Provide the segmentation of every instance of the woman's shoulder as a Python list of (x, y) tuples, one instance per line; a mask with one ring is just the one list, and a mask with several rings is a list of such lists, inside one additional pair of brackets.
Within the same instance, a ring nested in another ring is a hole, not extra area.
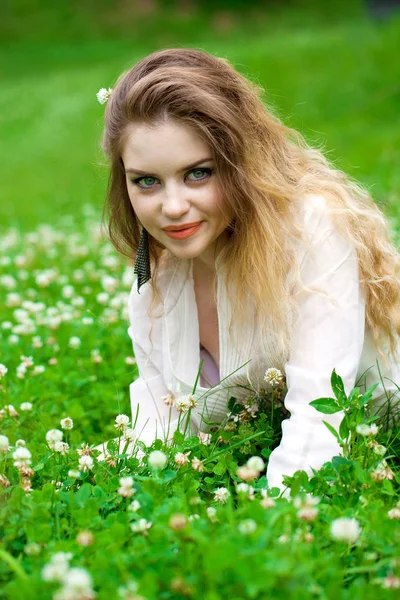
[(332, 217), (336, 211), (333, 203), (329, 200), (329, 196), (323, 192), (317, 193), (306, 193), (298, 196), (292, 207), (292, 217), (301, 229), (308, 242), (317, 237), (324, 231), (331, 230), (337, 228), (336, 220)]
[(328, 197), (325, 192), (313, 193), (312, 192), (299, 194), (296, 198), (293, 207), (297, 218), (301, 218), (304, 224), (310, 223), (314, 219), (319, 217), (324, 214), (328, 215), (331, 210), (331, 206)]
[[(153, 287), (150, 281), (141, 287), (139, 292), (137, 288), (137, 278), (133, 282), (129, 296), (128, 302), (130, 315), (138, 318), (146, 314), (147, 314), (153, 299)], [(177, 258), (171, 255), (163, 255), (160, 259), (159, 268), (155, 280), (160, 296), (159, 300), (163, 304), (166, 295), (170, 284), (172, 275), (176, 267)], [(155, 313), (158, 314), (158, 308)]]

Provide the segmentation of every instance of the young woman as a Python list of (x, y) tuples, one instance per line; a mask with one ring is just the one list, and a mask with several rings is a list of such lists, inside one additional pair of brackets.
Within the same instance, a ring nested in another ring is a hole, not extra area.
[[(282, 477), (304, 468), (309, 474), (342, 450), (321, 420), (338, 427), (343, 414), (322, 415), (308, 404), (314, 399), (333, 395), (330, 382), (333, 369), (342, 377), (347, 394), (357, 383), (363, 390), (382, 380), (374, 395), (375, 410), (381, 409), (400, 381), (397, 352), (400, 329), (400, 261), (385, 216), (363, 188), (332, 166), (319, 150), (310, 148), (299, 133), (285, 126), (261, 98), (263, 90), (236, 71), (227, 60), (195, 49), (166, 49), (147, 56), (119, 78), (113, 90), (109, 90), (105, 114), (103, 149), (111, 164), (106, 210), (110, 238), (118, 251), (135, 260), (137, 277), (129, 298), (130, 334), (140, 376), (130, 386), (132, 421), (140, 410), (135, 432), (148, 445), (163, 432), (170, 440), (181, 415), (176, 403), (184, 394), (191, 405), (190, 432), (208, 432), (211, 422), (221, 422), (226, 416), (229, 397), (245, 400), (251, 389), (271, 389), (264, 377), (267, 368), (278, 368), (286, 379), (287, 392), (284, 403), (291, 416), (282, 423), (282, 442), (271, 454), (266, 472), (269, 486), (282, 487)], [(201, 359), (205, 358), (200, 381), (192, 394)]]

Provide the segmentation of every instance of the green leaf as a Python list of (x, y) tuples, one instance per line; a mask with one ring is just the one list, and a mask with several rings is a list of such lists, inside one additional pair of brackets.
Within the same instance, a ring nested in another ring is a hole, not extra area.
[(342, 420), (340, 424), (339, 431), (340, 437), (343, 439), (347, 439), (348, 435), (349, 435), (350, 431), (347, 421), (347, 416), (345, 416)]
[(97, 485), (92, 489), (93, 493), (93, 496), (97, 499), (98, 499), (101, 504), (105, 503), (107, 499), (107, 494), (103, 488), (98, 485)]
[(392, 482), (389, 480), (385, 479), (382, 481), (381, 488), (381, 492), (384, 494), (392, 496), (395, 494), (395, 491), (394, 491)]
[(340, 406), (338, 406), (337, 401), (333, 398), (320, 398), (310, 402), (309, 405), (313, 407), (318, 411), (325, 414), (333, 414), (342, 410)]
[(343, 442), (342, 441), (339, 435), (331, 424), (325, 421), (322, 421), (332, 434), (335, 436), (339, 443)]
[(344, 465), (353, 464), (353, 461), (341, 456), (334, 456), (331, 461), (336, 471), (339, 472), (341, 466)]
[(176, 430), (173, 435), (173, 441), (178, 445), (183, 443), (185, 439), (185, 436), (178, 430)]
[(84, 483), (75, 494), (75, 500), (76, 498), (77, 505), (83, 507), (92, 494), (92, 486), (88, 483)]
[(354, 399), (359, 397), (358, 396), (360, 391), (360, 387), (356, 387), (351, 390), (351, 391), (348, 398), (348, 405), (350, 406)]
[(271, 487), (273, 488), (268, 488), (268, 495), (273, 498), (278, 497), (280, 494), (281, 493), (279, 488), (277, 487)]
[(227, 470), (226, 461), (224, 460), (219, 462), (214, 466), (213, 471), (216, 475), (223, 475), (226, 471)]
[(379, 385), (379, 383), (376, 383), (365, 392), (363, 396), (359, 399), (359, 404), (360, 408), (363, 406), (372, 399), (373, 394), (375, 390)]
[(270, 458), (269, 457), (272, 452), (272, 450), (268, 448), (263, 448), (261, 451), (261, 455), (266, 458)]
[(163, 472), (161, 480), (162, 483), (166, 483), (170, 481), (171, 481), (177, 477), (177, 472), (173, 470), (167, 470)]
[(347, 397), (344, 386), (342, 378), (338, 375), (334, 369), (331, 376), (331, 386), (334, 393), (341, 407), (343, 407), (347, 402)]

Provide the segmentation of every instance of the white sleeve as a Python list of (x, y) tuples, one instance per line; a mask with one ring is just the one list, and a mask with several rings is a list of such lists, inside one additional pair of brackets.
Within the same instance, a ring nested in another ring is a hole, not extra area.
[(330, 415), (321, 413), (309, 405), (310, 401), (322, 397), (332, 397), (331, 375), (334, 368), (343, 381), (347, 395), (354, 388), (363, 347), (365, 327), (365, 300), (360, 287), (357, 256), (354, 248), (335, 227), (325, 210), (315, 212), (309, 222), (312, 228), (312, 253), (305, 252), (301, 267), (302, 282), (308, 286), (319, 286), (328, 293), (332, 300), (318, 294), (304, 292), (298, 295), (299, 315), (294, 328), (289, 358), (285, 366), (287, 392), (284, 404), (292, 416), (282, 422), (282, 437), (280, 445), (271, 452), (267, 469), (268, 486), (283, 489), (282, 475), (292, 476), (297, 470), (303, 470), (312, 475), (311, 467), (317, 470), (334, 456), (343, 453), (336, 439), (321, 420), (327, 421), (337, 430), (344, 415), (343, 411)]
[[(175, 408), (164, 403), (163, 398), (170, 393), (164, 381), (162, 372), (155, 365), (144, 348), (149, 346), (148, 334), (150, 327), (150, 318), (147, 314), (147, 304), (144, 311), (139, 309), (136, 315), (135, 308), (136, 302), (131, 301), (137, 297), (136, 292), (132, 292), (128, 302), (128, 310), (130, 325), (127, 332), (131, 338), (135, 357), (139, 373), (139, 377), (129, 385), (132, 417), (132, 427), (135, 422), (137, 410), (138, 414), (135, 427), (135, 431), (138, 439), (149, 445), (156, 439), (170, 440), (178, 426), (179, 414)], [(159, 325), (153, 327), (152, 339), (154, 356), (158, 356), (158, 362), (162, 361), (162, 340), (159, 321)]]

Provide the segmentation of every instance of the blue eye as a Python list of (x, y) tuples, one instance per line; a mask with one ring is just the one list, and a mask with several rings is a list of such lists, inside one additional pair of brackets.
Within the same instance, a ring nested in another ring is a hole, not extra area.
[[(213, 173), (213, 169), (209, 168), (194, 168), (188, 174), (204, 173), (208, 176), (196, 177), (189, 181), (194, 182), (200, 181), (201, 182), (207, 179)], [(138, 182), (144, 181), (145, 182), (150, 180), (150, 182), (156, 180), (156, 178), (152, 176), (142, 176), (142, 177), (132, 180), (132, 183), (142, 190), (149, 189), (153, 189), (155, 185), (149, 184), (151, 185), (143, 185)]]

